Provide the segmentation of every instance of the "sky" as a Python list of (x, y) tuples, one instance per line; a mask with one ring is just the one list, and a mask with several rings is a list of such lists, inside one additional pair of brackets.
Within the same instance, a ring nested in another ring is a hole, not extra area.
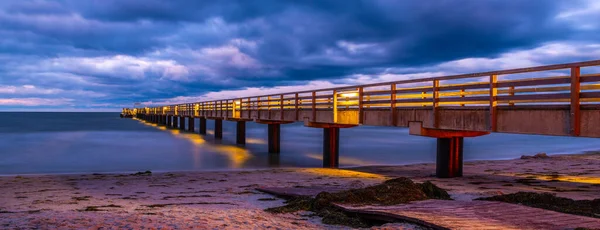
[(377, 82), (430, 77), (540, 65), (600, 59), (600, 0), (529, 0), (525, 1), (487, 0), (437, 0), (433, 1), (411, 0), (305, 0), (225, 0), (219, 1), (169, 0), (1, 0), (0, 5), (0, 111), (118, 111), (139, 102), (147, 106), (228, 98)]

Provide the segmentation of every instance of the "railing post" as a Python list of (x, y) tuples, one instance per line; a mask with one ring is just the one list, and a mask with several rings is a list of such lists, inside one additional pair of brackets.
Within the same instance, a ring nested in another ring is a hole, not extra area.
[(363, 114), (363, 93), (364, 95), (363, 87), (359, 87), (358, 90), (358, 113), (359, 118), (358, 122), (359, 124), (363, 124), (364, 115)]
[(571, 122), (570, 123), (570, 134), (573, 136), (580, 136), (580, 129), (581, 125), (580, 121), (581, 117), (580, 108), (580, 67), (571, 67), (571, 84), (570, 117)]
[(439, 103), (439, 90), (438, 92), (439, 84), (439, 80), (433, 80), (432, 93), (432, 109), (433, 117), (432, 121), (434, 129), (439, 127), (438, 109)]
[(280, 120), (283, 121), (284, 119), (284, 96), (282, 93), (280, 96)]
[(338, 113), (337, 109), (338, 101), (338, 95), (337, 97), (338, 92), (337, 90), (333, 90), (333, 123), (337, 123), (338, 119)]
[[(460, 92), (460, 97), (463, 98), (465, 97), (465, 89), (461, 89)], [(466, 105), (463, 103), (460, 104), (461, 108), (462, 107)]]
[(497, 75), (491, 75), (490, 78), (490, 91), (489, 95), (490, 97), (489, 112), (490, 110), (489, 117), (489, 127), (491, 132), (496, 132), (497, 130), (497, 99), (496, 101), (497, 93)]
[[(514, 96), (515, 94), (515, 88), (514, 86), (510, 86), (508, 92), (509, 96)], [(514, 102), (510, 101), (512, 102), (509, 102), (509, 106), (514, 106)]]
[(396, 126), (397, 115), (396, 104), (396, 87), (397, 87), (395, 83), (394, 82), (391, 86), (391, 104), (390, 108), (391, 112), (390, 117), (392, 126)]
[(257, 100), (256, 104), (257, 106), (257, 119), (261, 119), (260, 116), (261, 108), (261, 104), (260, 97), (258, 97)]
[(317, 118), (316, 120), (316, 91), (313, 91), (312, 94), (312, 121), (315, 122), (316, 122)]
[(247, 118), (248, 117), (250, 120), (251, 116), (252, 109), (251, 102), (251, 98), (247, 98), (247, 106), (246, 104), (248, 112)]
[(298, 121), (299, 119), (299, 94), (297, 93), (295, 93), (295, 120)]

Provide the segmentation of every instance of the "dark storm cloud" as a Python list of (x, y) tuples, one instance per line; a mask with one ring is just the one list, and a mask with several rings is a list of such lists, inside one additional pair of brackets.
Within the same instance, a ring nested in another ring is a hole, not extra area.
[[(337, 0), (305, 1), (261, 0), (198, 1), (166, 0), (106, 0), (18, 1), (0, 2), (0, 54), (6, 58), (14, 57), (20, 61), (0, 62), (0, 86), (36, 85), (42, 88), (73, 90), (88, 90), (105, 94), (103, 98), (80, 99), (88, 102), (119, 103), (127, 101), (200, 95), (207, 92), (248, 87), (271, 87), (306, 83), (313, 80), (340, 82), (352, 75), (378, 74), (389, 69), (420, 71), (424, 67), (465, 58), (494, 58), (511, 51), (533, 49), (552, 42), (589, 43), (598, 38), (598, 23), (582, 20), (580, 15), (590, 18), (598, 17), (594, 12), (574, 11), (572, 6), (592, 5), (594, 1), (510, 1), (490, 0), (482, 1), (460, 0), (418, 1), (372, 0), (343, 1)], [(546, 60), (559, 60), (556, 56)]]

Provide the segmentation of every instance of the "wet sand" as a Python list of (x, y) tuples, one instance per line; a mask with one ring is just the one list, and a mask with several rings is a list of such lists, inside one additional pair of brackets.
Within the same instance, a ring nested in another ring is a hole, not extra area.
[[(434, 177), (435, 164), (422, 164), (399, 166), (373, 166), (348, 169), (302, 169), (298, 168), (234, 171), (154, 173), (150, 175), (113, 174), (0, 176), (0, 228), (39, 228), (44, 229), (67, 228), (88, 228), (95, 229), (103, 227), (115, 228), (150, 229), (157, 228), (170, 229), (179, 228), (258, 229), (271, 228), (288, 229), (347, 228), (342, 226), (323, 225), (318, 218), (304, 212), (292, 214), (267, 214), (263, 209), (282, 205), (284, 200), (256, 191), (258, 187), (284, 186), (288, 187), (319, 186), (353, 188), (376, 184), (388, 179), (403, 176), (421, 182), (429, 180), (448, 191), (455, 200), (468, 200), (479, 197), (511, 193), (519, 191), (548, 192), (572, 199), (600, 199), (600, 154), (558, 155), (543, 159), (525, 159), (465, 162), (463, 178), (439, 179)], [(387, 224), (378, 228), (399, 228), (414, 229), (414, 225), (402, 224)]]

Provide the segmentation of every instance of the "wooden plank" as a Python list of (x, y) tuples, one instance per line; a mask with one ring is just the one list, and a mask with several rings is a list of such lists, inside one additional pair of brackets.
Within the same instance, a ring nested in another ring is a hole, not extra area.
[(600, 98), (600, 92), (581, 92), (580, 94), (580, 98)]
[(386, 95), (386, 96), (390, 94), (391, 92), (391, 90), (378, 90), (376, 91), (370, 91), (364, 92), (364, 95), (374, 96), (377, 95)]
[(580, 108), (580, 67), (572, 67), (571, 70), (571, 86), (570, 99), (571, 97), (570, 106), (570, 115), (571, 123), (570, 121), (571, 126), (570, 133), (573, 136), (580, 136), (580, 128), (581, 124), (580, 121), (581, 117)]
[[(438, 102), (460, 102), (479, 101), (489, 101), (489, 96), (473, 96), (469, 97), (446, 97), (438, 98)], [(414, 102), (418, 102), (420, 101), (416, 101)]]
[(544, 78), (530, 79), (514, 81), (504, 82), (499, 82), (497, 83), (497, 87), (501, 88), (513, 86), (534, 86), (543, 85), (562, 84), (566, 84), (570, 83), (570, 78), (568, 77), (559, 77), (557, 78)]
[(443, 86), (445, 85), (443, 85), (439, 87), (439, 91), (459, 90), (472, 89), (481, 89), (488, 88), (489, 86), (489, 84), (485, 82), (477, 82), (475, 83), (462, 84), (450, 85)]
[(508, 95), (502, 96), (497, 96), (497, 100), (501, 101), (514, 100), (518, 101), (519, 100), (534, 100), (555, 99), (565, 99), (570, 98), (570, 93), (555, 93), (551, 94), (538, 94), (520, 95), (516, 95), (512, 96)]
[(433, 88), (431, 87), (416, 87), (412, 88), (402, 88), (398, 89), (397, 87), (396, 92), (399, 94), (415, 92), (432, 92), (433, 90)]
[(589, 74), (591, 75), (580, 76), (580, 82), (596, 82), (600, 81), (600, 74)]
[(498, 91), (497, 88), (497, 75), (490, 75), (490, 81), (489, 85), (490, 91), (489, 99), (490, 103), (489, 118), (489, 123), (490, 121), (489, 127), (492, 132), (496, 132), (497, 128), (497, 103), (496, 99)]

